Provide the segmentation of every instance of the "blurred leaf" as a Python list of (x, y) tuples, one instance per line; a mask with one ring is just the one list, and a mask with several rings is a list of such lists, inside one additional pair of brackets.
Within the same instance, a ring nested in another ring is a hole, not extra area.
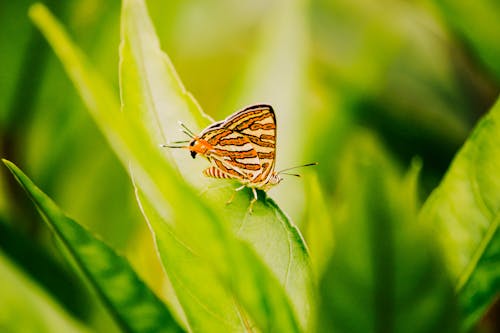
[[(157, 141), (149, 139), (151, 134), (142, 127), (140, 123), (131, 121), (120, 113), (116, 100), (109, 88), (87, 64), (80, 52), (72, 45), (62, 30), (43, 7), (37, 6), (31, 12), (33, 18), (40, 27), (60, 57), (92, 114), (125, 165), (133, 165), (134, 177), (150, 203), (161, 218), (161, 228), (156, 229), (160, 254), (168, 249), (166, 233), (174, 231), (176, 237), (215, 269), (219, 281), (234, 294), (258, 326), (265, 330), (272, 329), (289, 332), (298, 331), (296, 320), (281, 286), (245, 243), (236, 240), (230, 231), (224, 214), (216, 218), (215, 212), (198, 200), (195, 192), (182, 181), (160, 153)], [(300, 283), (308, 278), (308, 263), (302, 241), (296, 229), (286, 224), (286, 248), (289, 252), (285, 262), (278, 261), (278, 268), (285, 267), (286, 288), (300, 288), (291, 297), (307, 292), (308, 285)], [(303, 301), (297, 305), (307, 310), (298, 314), (304, 318), (308, 318), (309, 302)], [(134, 6), (140, 6), (136, 14), (141, 22), (145, 18), (145, 10), (142, 5), (134, 2)], [(135, 93), (132, 90), (131, 95), (123, 98), (142, 100), (141, 91)], [(288, 269), (296, 267), (293, 262), (299, 257), (297, 273), (293, 277)], [(151, 40), (152, 33), (147, 31), (141, 37)], [(264, 237), (261, 241), (269, 246), (274, 244)], [(269, 201), (265, 201), (272, 206), (275, 214), (280, 211)], [(166, 78), (160, 76), (151, 82), (160, 82)], [(259, 208), (263, 203), (259, 202), (255, 207), (256, 217)], [(163, 57), (158, 49), (152, 56)], [(138, 117), (136, 113), (127, 113), (132, 118)], [(239, 197), (248, 196), (248, 192), (240, 193)], [(172, 226), (163, 220), (177, 222)], [(244, 215), (244, 211), (236, 210), (238, 214)], [(284, 220), (277, 227), (283, 228)], [(289, 241), (293, 244), (291, 253)], [(192, 221), (197, 221), (194, 229)], [(132, 27), (137, 22), (132, 21)], [(158, 91), (156, 86), (152, 91)]]
[(307, 189), (306, 196), (307, 200), (306, 221), (303, 228), (309, 249), (311, 258), (311, 263), (317, 278), (323, 275), (326, 266), (334, 248), (334, 232), (333, 221), (331, 217), (330, 206), (326, 201), (326, 195), (322, 190), (317, 176), (307, 178)]
[[(347, 109), (342, 109), (357, 122), (375, 129), (399, 156), (409, 161), (416, 152), (426, 159), (425, 167), (435, 169), (442, 173), (456, 151), (465, 139), (474, 115), (469, 107), (474, 101), (469, 100), (469, 93), (478, 88), (472, 85), (469, 89), (463, 89), (457, 81), (456, 69), (450, 58), (449, 42), (428, 11), (424, 10), (418, 2), (385, 1), (383, 6), (370, 0), (313, 0), (311, 7), (311, 24), (313, 40), (311, 55), (317, 63), (317, 76), (330, 91), (338, 91)], [(324, 140), (326, 146), (331, 140)]]
[(25, 271), (34, 280), (48, 292), (74, 316), (82, 318), (89, 314), (89, 299), (82, 285), (75, 274), (72, 274), (59, 263), (51, 257), (46, 249), (36, 242), (29, 238), (27, 234), (21, 232), (14, 227), (13, 221), (11, 226), (0, 216), (0, 249), (14, 263)]
[(434, 229), (441, 243), (448, 267), (455, 280), (455, 289), (459, 297), (464, 319), (463, 327), (466, 331), (477, 322), (486, 309), (500, 293), (500, 126), (500, 99), (486, 116), (481, 120), (465, 144), (455, 158), (445, 177), (426, 202), (420, 213), (420, 220)]
[[(134, 192), (127, 173), (114, 154), (90, 116), (62, 67), (44, 38), (32, 22), (28, 22), (34, 30), (49, 56), (45, 64), (39, 93), (33, 104), (32, 116), (18, 126), (19, 139), (14, 148), (18, 153), (12, 159), (24, 168), (37, 183), (63, 210), (102, 237), (109, 245), (120, 251), (124, 251), (137, 234), (140, 227), (147, 229), (135, 202)], [(118, 58), (120, 1), (78, 0), (74, 1), (64, 1), (66, 10), (57, 17), (68, 26), (81, 46), (90, 56), (102, 74), (117, 86), (118, 82)], [(102, 209), (102, 202), (107, 202), (106, 209)], [(38, 237), (44, 237), (47, 231), (40, 233)], [(106, 223), (98, 222), (106, 219)], [(22, 15), (27, 16), (27, 10)], [(21, 202), (16, 198), (16, 204)], [(49, 6), (54, 13), (53, 6)]]
[(0, 331), (5, 332), (38, 332), (42, 333), (63, 332), (87, 332), (88, 330), (64, 312), (60, 305), (56, 302), (42, 289), (32, 281), (27, 278), (0, 250), (0, 293), (2, 296), (0, 298)]
[[(9, 126), (15, 127), (20, 125), (15, 120), (22, 120), (28, 111), (33, 98), (24, 98), (28, 96), (33, 97), (36, 93), (41, 76), (40, 71), (43, 67), (47, 49), (42, 46), (40, 37), (29, 23), (28, 19), (25, 14), (30, 4), (29, 0), (20, 0), (15, 2), (2, 2), (0, 13), (0, 45), (2, 45), (2, 52), (0, 52), (0, 62), (3, 66), (2, 77), (0, 81), (0, 135), (11, 130)], [(27, 107), (25, 111), (22, 106)]]
[(430, 235), (417, 223), (413, 208), (415, 196), (408, 193), (415, 190), (412, 181), (402, 179), (395, 167), (371, 136), (361, 135), (346, 142), (347, 152), (342, 155), (341, 178), (336, 199), (337, 223), (335, 227), (335, 250), (321, 283), (321, 311), (318, 332), (426, 332), (455, 332), (455, 309), (452, 289), (445, 271), (443, 271)]
[(64, 215), (51, 199), (35, 186), (27, 176), (10, 161), (2, 160), (31, 198), (37, 207), (49, 226), (61, 241), (107, 307), (109, 311), (124, 330), (132, 332), (156, 331), (179, 332), (183, 331), (173, 319), (168, 311), (161, 302), (138, 277), (124, 258), (118, 255), (104, 243), (93, 236), (77, 223)]
[(496, 0), (470, 1), (440, 0), (433, 2), (440, 10), (442, 14), (451, 27), (458, 35), (464, 39), (468, 47), (471, 47), (476, 56), (492, 71), (495, 76), (497, 83), (500, 83), (500, 64), (498, 60), (500, 57), (500, 46), (498, 42), (500, 35), (500, 3)]

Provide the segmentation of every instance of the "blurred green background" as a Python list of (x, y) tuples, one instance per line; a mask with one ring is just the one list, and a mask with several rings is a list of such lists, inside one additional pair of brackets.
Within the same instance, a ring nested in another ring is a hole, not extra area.
[[(357, 184), (357, 174), (341, 171), (347, 153), (359, 146), (360, 135), (385, 154), (393, 167), (400, 172), (407, 169), (416, 155), (422, 160), (420, 200), (424, 200), (441, 178), (453, 157), (478, 119), (492, 106), (500, 89), (500, 3), (494, 0), (472, 1), (337, 0), (271, 1), (150, 1), (148, 5), (163, 48), (167, 52), (186, 87), (213, 119), (221, 119), (246, 105), (263, 102), (274, 104), (278, 119), (278, 169), (314, 161), (320, 162), (316, 170), (308, 170), (303, 180), (289, 179), (269, 193), (304, 231), (314, 218), (305, 189), (310, 182), (319, 182), (327, 221), (334, 212), (334, 203), (341, 199), (336, 189), (339, 183)], [(74, 219), (86, 225), (103, 239), (128, 257), (141, 276), (163, 297), (168, 297), (169, 291), (156, 258), (151, 237), (137, 207), (129, 178), (87, 113), (73, 86), (55, 56), (26, 15), (32, 0), (0, 1), (0, 156), (16, 163)], [(116, 329), (108, 316), (72, 269), (65, 264), (55, 242), (26, 196), (4, 168), (0, 168), (0, 273), (17, 269), (60, 303), (74, 317), (98, 330)], [(44, 2), (57, 16), (103, 76), (117, 87), (120, 2), (91, 0), (53, 1)], [(482, 323), (482, 329), (487, 331), (498, 325), (493, 311)], [(0, 318), (8, 318), (0, 299)], [(7, 279), (0, 289), (5, 288), (19, 278)]]

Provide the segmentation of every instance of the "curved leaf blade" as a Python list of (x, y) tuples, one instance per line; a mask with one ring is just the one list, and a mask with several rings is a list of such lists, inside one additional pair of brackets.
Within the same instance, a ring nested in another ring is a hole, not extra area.
[(9, 161), (3, 159), (4, 163), (31, 198), (51, 229), (62, 242), (93, 287), (116, 321), (125, 331), (132, 332), (184, 332), (176, 322), (164, 305), (157, 297), (140, 279), (125, 259), (117, 254), (103, 242), (92, 235), (80, 225), (63, 214), (53, 201), (38, 188), (22, 171)]
[(463, 318), (463, 329), (467, 330), (477, 322), (488, 306), (500, 293), (500, 158), (500, 100), (498, 100), (491, 110), (478, 124), (469, 138), (456, 156), (443, 180), (426, 201), (420, 213), (420, 220), (435, 229), (445, 255), (447, 265), (455, 281), (455, 289), (459, 297)]

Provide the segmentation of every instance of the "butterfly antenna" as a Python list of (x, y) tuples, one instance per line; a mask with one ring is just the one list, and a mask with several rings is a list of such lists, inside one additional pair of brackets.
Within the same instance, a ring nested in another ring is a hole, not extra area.
[(195, 136), (195, 134), (185, 125), (181, 122), (179, 120), (179, 124), (181, 128), (181, 131), (191, 138), (194, 138)]
[(281, 174), (291, 176), (297, 177), (301, 177), (301, 175), (297, 174), (282, 172), (279, 173)]
[(173, 141), (174, 144), (161, 144), (160, 147), (173, 148), (185, 148), (188, 146), (175, 144)]
[(186, 144), (190, 142), (189, 140), (182, 140), (178, 141), (169, 141), (168, 144)]
[[(289, 168), (283, 169), (277, 172), (279, 174), (283, 173), (286, 174), (285, 172), (294, 169), (310, 166), (313, 166), (318, 165), (318, 162), (312, 162), (314, 163), (310, 163), (302, 165)], [(289, 175), (297, 175), (295, 174), (287, 174)]]

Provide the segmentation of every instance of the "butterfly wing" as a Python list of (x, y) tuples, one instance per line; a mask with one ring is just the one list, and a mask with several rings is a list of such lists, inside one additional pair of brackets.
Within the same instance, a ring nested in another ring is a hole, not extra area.
[(218, 124), (219, 128), (230, 130), (242, 134), (249, 139), (256, 152), (262, 169), (260, 175), (254, 179), (254, 183), (264, 182), (268, 179), (274, 170), (275, 163), (276, 139), (276, 119), (274, 111), (270, 105), (261, 104), (251, 106), (235, 113), (222, 122)]
[[(205, 155), (215, 167), (232, 178), (236, 178), (245, 181), (251, 181), (259, 177), (262, 171), (261, 165), (256, 151), (249, 138), (242, 134), (220, 126), (216, 123), (205, 130), (200, 134), (200, 138), (207, 141), (213, 148)], [(205, 173), (206, 175), (211, 176), (210, 174)]]

